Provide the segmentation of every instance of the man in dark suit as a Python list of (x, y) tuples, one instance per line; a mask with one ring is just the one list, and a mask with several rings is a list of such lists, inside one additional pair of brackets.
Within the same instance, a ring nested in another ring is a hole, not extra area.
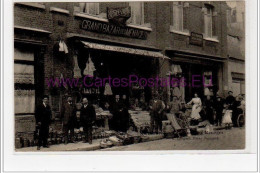
[(233, 108), (233, 104), (235, 101), (235, 97), (234, 99), (233, 93), (234, 92), (230, 91), (229, 90), (228, 95), (226, 98), (226, 104), (230, 106), (231, 110)]
[(74, 129), (76, 122), (76, 110), (75, 106), (72, 102), (72, 97), (70, 96), (68, 96), (67, 101), (68, 102), (64, 103), (61, 111), (61, 116), (63, 124), (63, 129), (65, 137), (65, 144), (69, 143), (68, 142), (69, 136), (68, 132), (70, 131), (70, 140), (73, 144), (74, 140)]
[(47, 141), (49, 133), (49, 127), (51, 120), (52, 114), (50, 106), (48, 105), (49, 99), (49, 97), (45, 95), (43, 98), (43, 103), (39, 105), (36, 109), (36, 115), (35, 113), (36, 122), (39, 128), (39, 134), (37, 150), (41, 150), (40, 149), (41, 146), (46, 147), (48, 148), (48, 144)]
[(123, 106), (121, 100), (120, 102), (120, 97), (121, 96), (117, 95), (115, 96), (115, 100), (111, 107), (111, 111), (110, 111), (113, 115), (112, 119), (111, 120), (111, 128), (116, 131), (121, 131), (121, 121), (123, 110)]
[(165, 108), (165, 105), (163, 101), (159, 99), (159, 94), (157, 92), (154, 94), (154, 98), (151, 104), (150, 117), (151, 117), (150, 122), (150, 128), (151, 126), (150, 132), (153, 133), (153, 132), (158, 133), (158, 128), (161, 132), (162, 130), (162, 124), (163, 116), (163, 112)]
[(85, 139), (83, 141), (84, 143), (89, 142), (87, 143), (92, 144), (92, 126), (94, 123), (96, 119), (96, 113), (94, 108), (90, 103), (89, 105), (88, 100), (87, 98), (83, 98), (82, 103), (83, 101), (83, 105), (81, 109), (81, 115), (80, 120), (81, 118), (81, 124), (82, 124), (85, 136)]
[(128, 103), (126, 97), (126, 95), (124, 95), (123, 94), (122, 99), (120, 102), (121, 102), (122, 110), (120, 120), (120, 131), (125, 132), (128, 130), (129, 126), (130, 116), (128, 110)]

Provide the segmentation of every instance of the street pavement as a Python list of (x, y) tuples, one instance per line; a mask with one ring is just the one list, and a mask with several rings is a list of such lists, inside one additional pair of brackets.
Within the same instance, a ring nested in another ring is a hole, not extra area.
[(211, 133), (212, 134), (195, 135), (188, 137), (168, 139), (164, 139), (141, 143), (123, 146), (108, 148), (104, 149), (100, 149), (100, 139), (93, 140), (93, 144), (84, 143), (80, 142), (67, 144), (51, 145), (50, 148), (41, 148), (41, 150), (36, 150), (36, 147), (31, 147), (16, 149), (16, 151), (21, 152), (35, 152), (35, 151), (39, 152), (68, 151), (91, 151), (95, 150), (102, 151), (134, 151), (157, 150), (218, 150), (245, 149), (245, 128), (233, 128), (229, 130), (216, 130)]
[(115, 147), (104, 149), (101, 150), (104, 151), (132, 151), (155, 150), (225, 150), (244, 149), (245, 147), (245, 128), (233, 128), (229, 130), (216, 130), (212, 133), (210, 134), (196, 135), (189, 137), (169, 139), (164, 139), (153, 141), (135, 144), (130, 145), (126, 146)]
[(36, 146), (32, 147), (29, 147), (17, 149), (14, 151), (21, 152), (50, 152), (67, 151), (91, 151), (95, 150), (100, 149), (100, 140), (93, 140), (93, 143), (91, 145), (88, 143), (78, 142), (74, 143), (62, 144), (54, 145), (50, 145), (49, 148), (45, 148), (41, 147), (38, 151)]

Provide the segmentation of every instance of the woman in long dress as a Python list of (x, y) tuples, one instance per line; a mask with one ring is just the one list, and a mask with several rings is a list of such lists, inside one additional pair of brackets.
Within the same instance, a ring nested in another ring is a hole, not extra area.
[(202, 103), (200, 98), (199, 98), (197, 93), (195, 93), (194, 96), (191, 101), (187, 103), (189, 105), (193, 103), (192, 109), (191, 118), (197, 120), (201, 118), (200, 114), (199, 113), (201, 110)]

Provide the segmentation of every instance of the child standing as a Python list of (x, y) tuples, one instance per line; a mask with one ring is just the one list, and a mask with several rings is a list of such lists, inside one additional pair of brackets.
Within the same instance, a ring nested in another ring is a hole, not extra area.
[(222, 122), (222, 118), (223, 108), (223, 102), (221, 98), (222, 97), (217, 97), (216, 103), (215, 104), (216, 118), (216, 124), (217, 126), (221, 126)]

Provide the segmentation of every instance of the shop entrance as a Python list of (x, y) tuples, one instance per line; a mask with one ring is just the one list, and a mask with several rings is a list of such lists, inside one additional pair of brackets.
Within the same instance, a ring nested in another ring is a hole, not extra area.
[[(129, 79), (129, 75), (134, 75), (140, 78), (148, 78), (156, 75), (156, 71), (155, 64), (157, 59), (153, 58), (135, 55), (125, 53), (121, 53), (108, 51), (94, 50), (86, 49), (82, 49), (79, 54), (78, 58), (79, 66), (82, 71), (82, 76), (84, 76), (83, 72), (86, 67), (86, 63), (90, 57), (93, 62), (96, 70), (94, 73), (94, 77), (107, 78), (110, 76), (112, 78), (118, 78), (120, 79), (125, 78)], [(101, 102), (101, 106), (105, 101), (113, 101), (115, 95), (120, 95), (121, 99), (122, 95), (126, 95), (127, 99), (133, 102), (136, 98), (140, 100), (142, 93), (144, 93), (146, 103), (151, 99), (151, 88), (147, 87), (141, 87), (137, 85), (133, 86), (129, 86), (120, 87), (111, 87), (112, 93), (114, 95), (108, 96), (104, 96), (105, 87), (100, 87), (99, 90), (100, 90), (99, 94), (95, 96), (94, 95), (90, 96), (94, 101), (98, 96)]]
[[(218, 65), (213, 66), (211, 65), (196, 64), (188, 63), (177, 62), (173, 64), (181, 67), (181, 72), (180, 72), (175, 75), (172, 76), (176, 78), (179, 78), (184, 77), (186, 85), (185, 86), (185, 102), (189, 101), (194, 97), (194, 93), (197, 93), (199, 97), (203, 100), (204, 100), (206, 95), (209, 94), (204, 92), (207, 91), (205, 90), (210, 91), (210, 95), (212, 96), (216, 95), (216, 94), (218, 90)], [(207, 85), (212, 84), (212, 87)]]

